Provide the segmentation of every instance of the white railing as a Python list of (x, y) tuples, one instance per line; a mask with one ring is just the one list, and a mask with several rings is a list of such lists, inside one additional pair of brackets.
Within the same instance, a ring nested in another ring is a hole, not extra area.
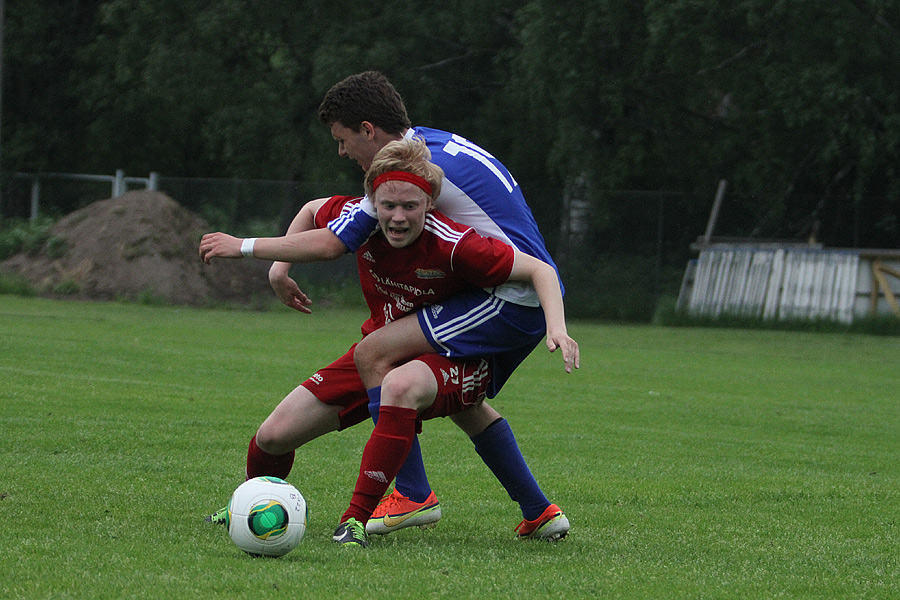
[(41, 188), (41, 181), (45, 179), (59, 179), (79, 181), (88, 181), (107, 182), (111, 183), (112, 189), (111, 196), (115, 198), (124, 194), (128, 189), (128, 184), (140, 184), (149, 190), (157, 190), (159, 175), (155, 172), (151, 172), (147, 178), (126, 176), (124, 171), (120, 169), (113, 175), (68, 174), (64, 173), (15, 173), (14, 177), (18, 179), (31, 179), (31, 196), (30, 219), (34, 220), (38, 217), (39, 211)]

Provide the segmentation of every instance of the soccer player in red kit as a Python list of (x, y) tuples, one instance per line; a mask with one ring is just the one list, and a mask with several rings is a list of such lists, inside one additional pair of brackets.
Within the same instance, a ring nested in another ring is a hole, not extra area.
[[(427, 160), (428, 152), (423, 142), (404, 140), (386, 145), (366, 177), (367, 191), (376, 201), (381, 233), (370, 238), (357, 253), (361, 281), (371, 314), (363, 329), (366, 334), (406, 314), (474, 286), (490, 288), (508, 281), (527, 281), (537, 290), (547, 322), (547, 344), (551, 351), (561, 347), (568, 371), (577, 360), (577, 345), (566, 332), (560, 287), (554, 268), (499, 241), (478, 235), (474, 230), (430, 211), (442, 178), (441, 170)], [(422, 356), (391, 371), (382, 383), (387, 396), (379, 411), (375, 430), (365, 451), (353, 500), (334, 536), (337, 542), (366, 545), (365, 524), (408, 452), (419, 421), (437, 416), (449, 416), (481, 401), (490, 375), (485, 360), (459, 361), (431, 354)], [(296, 249), (284, 238), (267, 238), (248, 243), (233, 238), (205, 236), (200, 253), (207, 261), (214, 256), (234, 257), (243, 254), (271, 260), (296, 260)], [(337, 210), (347, 208), (347, 198), (325, 200), (316, 213), (316, 221), (337, 216)], [(557, 507), (558, 519), (548, 521), (547, 537), (552, 538), (554, 521), (561, 536), (568, 530), (568, 522)], [(446, 385), (457, 379), (463, 386), (448, 393)]]

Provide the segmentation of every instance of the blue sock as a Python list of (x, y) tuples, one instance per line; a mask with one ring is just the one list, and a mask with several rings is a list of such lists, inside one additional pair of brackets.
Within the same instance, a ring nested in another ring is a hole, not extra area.
[[(426, 474), (419, 442), (415, 435), (412, 446), (405, 461), (397, 474), (395, 481), (395, 488), (406, 497), (415, 502), (424, 502), (431, 493), (431, 487)], [(369, 411), (374, 422), (377, 423), (380, 406), (381, 386), (367, 390), (369, 401)]]
[(501, 418), (490, 425), (479, 434), (471, 438), (478, 454), (507, 491), (511, 499), (519, 503), (524, 519), (531, 520), (537, 519), (550, 504), (534, 478), (519, 449), (512, 431), (507, 421)]

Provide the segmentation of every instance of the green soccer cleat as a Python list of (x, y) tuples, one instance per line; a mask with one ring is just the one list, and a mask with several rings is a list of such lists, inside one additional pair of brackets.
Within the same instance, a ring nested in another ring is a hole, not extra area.
[(368, 537), (366, 533), (364, 525), (354, 518), (350, 518), (345, 522), (340, 524), (335, 531), (333, 537), (333, 541), (338, 543), (345, 547), (355, 546), (359, 546), (364, 548), (368, 546)]
[(217, 525), (222, 525), (226, 527), (228, 526), (230, 519), (229, 507), (227, 506), (221, 509), (213, 514), (205, 517), (205, 521), (212, 524)]

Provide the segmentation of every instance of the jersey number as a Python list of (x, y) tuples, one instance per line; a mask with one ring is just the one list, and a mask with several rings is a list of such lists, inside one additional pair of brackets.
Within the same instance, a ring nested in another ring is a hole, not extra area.
[(502, 183), (506, 187), (507, 191), (511, 193), (517, 184), (510, 174), (505, 174), (492, 163), (489, 159), (493, 157), (480, 148), (472, 144), (467, 140), (454, 134), (444, 147), (444, 151), (452, 156), (456, 156), (460, 153), (467, 155), (477, 160), (490, 170)]

